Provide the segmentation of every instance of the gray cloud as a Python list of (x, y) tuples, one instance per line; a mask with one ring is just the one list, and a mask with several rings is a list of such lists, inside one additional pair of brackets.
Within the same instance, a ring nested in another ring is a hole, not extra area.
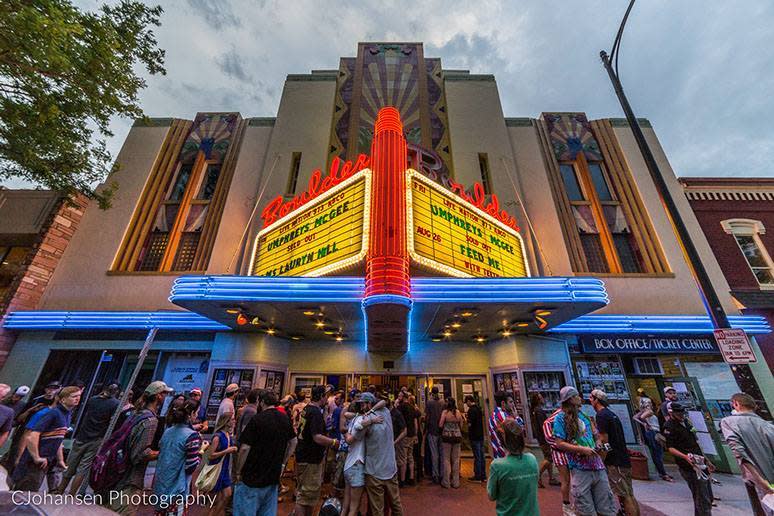
[[(592, 118), (623, 116), (599, 58), (599, 50), (609, 49), (626, 5), (624, 1), (588, 0), (581, 4), (545, 0), (499, 1), (432, 0), (384, 2), (363, 0), (270, 2), (251, 0), (167, 0), (161, 26), (156, 32), (161, 46), (167, 51), (167, 76), (150, 78), (140, 100), (148, 116), (191, 118), (197, 111), (236, 110), (247, 116), (275, 116), (286, 74), (337, 67), (341, 56), (355, 56), (358, 41), (424, 41), (426, 56), (442, 58), (445, 68), (468, 68), (473, 73), (495, 74), (505, 116), (537, 116), (544, 111), (584, 111)], [(774, 1), (750, 0), (742, 6), (732, 2), (650, 0), (637, 3), (628, 23), (621, 51), (620, 68), (624, 86), (637, 115), (650, 119), (677, 175), (715, 175), (774, 176), (771, 158), (774, 153), (774, 97), (774, 55), (771, 51), (771, 28), (774, 24)], [(117, 120), (109, 147), (114, 154), (119, 150), (131, 123)], [(94, 8), (94, 0), (82, 1), (87, 8)]]
[(245, 70), (243, 66), (243, 60), (235, 48), (233, 47), (216, 58), (215, 61), (221, 71), (228, 76), (233, 78), (239, 81), (246, 82), (250, 81), (250, 75)]
[(227, 27), (234, 27), (240, 25), (240, 19), (233, 13), (230, 3), (224, 0), (185, 0), (194, 11), (195, 14), (199, 16), (216, 29), (221, 29)]

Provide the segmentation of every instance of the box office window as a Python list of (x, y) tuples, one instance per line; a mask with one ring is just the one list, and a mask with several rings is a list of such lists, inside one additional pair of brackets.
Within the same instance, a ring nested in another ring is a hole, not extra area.
[[(545, 121), (540, 121), (537, 125), (547, 165), (552, 192), (562, 224), (574, 271), (578, 273), (637, 274), (668, 274), (669, 269), (664, 255), (640, 196), (608, 120), (590, 122), (583, 140), (599, 146), (589, 151), (568, 151), (554, 133), (550, 134)], [(571, 138), (565, 141), (572, 147), (580, 143)]]

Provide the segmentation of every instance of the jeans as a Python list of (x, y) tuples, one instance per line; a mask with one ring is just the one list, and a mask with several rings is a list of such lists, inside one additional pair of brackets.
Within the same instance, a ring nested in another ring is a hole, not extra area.
[(427, 446), (431, 461), (432, 467), (432, 476), (433, 480), (440, 480), (440, 443), (441, 445), (440, 435), (427, 434)]
[(250, 487), (239, 481), (234, 488), (234, 494), (232, 498), (233, 504), (233, 516), (276, 516), (278, 504), (278, 485), (272, 485), (260, 488), (256, 488)]
[(485, 463), (484, 446), (484, 441), (471, 441), (471, 446), (474, 458), (474, 478), (478, 480), (484, 480), (486, 477)]
[(447, 488), (452, 487), (457, 489), (460, 485), (460, 457), (461, 443), (442, 443), (442, 448), (443, 464), (441, 485)]
[(680, 468), (680, 473), (686, 481), (691, 491), (694, 503), (694, 512), (695, 516), (711, 516), (712, 505), (712, 497), (709, 480), (700, 480), (697, 476), (694, 470), (689, 470)]
[(646, 444), (651, 453), (651, 457), (658, 472), (662, 477), (667, 474), (664, 467), (663, 460), (663, 455), (664, 451), (662, 446), (656, 441), (656, 430), (645, 430), (644, 435)]

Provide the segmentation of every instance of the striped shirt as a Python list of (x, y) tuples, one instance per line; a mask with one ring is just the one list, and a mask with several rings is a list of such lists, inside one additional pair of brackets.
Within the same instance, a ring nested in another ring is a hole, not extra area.
[(561, 411), (561, 409), (557, 409), (547, 418), (543, 424), (543, 432), (547, 443), (551, 446), (553, 463), (558, 466), (568, 466), (568, 459), (567, 454), (556, 449), (556, 440), (554, 436), (553, 429), (554, 421), (556, 417)]
[(514, 417), (499, 407), (494, 409), (488, 421), (488, 426), (493, 458), (501, 458), (506, 456), (505, 449), (501, 441), (497, 430), (507, 418), (514, 419), (523, 429), (524, 423), (521, 417), (517, 415)]

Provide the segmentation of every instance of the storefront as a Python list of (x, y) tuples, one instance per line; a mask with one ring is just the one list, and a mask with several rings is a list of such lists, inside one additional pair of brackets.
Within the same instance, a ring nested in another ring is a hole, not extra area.
[(659, 405), (665, 401), (664, 387), (674, 387), (679, 401), (688, 407), (688, 416), (696, 429), (699, 443), (703, 451), (725, 472), (731, 469), (728, 452), (724, 447), (719, 428), (721, 419), (731, 413), (729, 398), (739, 390), (729, 365), (724, 362), (712, 334), (661, 334), (657, 335), (629, 334), (592, 334), (578, 336), (575, 345), (571, 346), (572, 367), (579, 390), (586, 400), (593, 389), (600, 389), (606, 392), (611, 400), (611, 407), (621, 418), (628, 444), (636, 444), (638, 436), (631, 417), (638, 411), (639, 400), (637, 390), (641, 388)]

